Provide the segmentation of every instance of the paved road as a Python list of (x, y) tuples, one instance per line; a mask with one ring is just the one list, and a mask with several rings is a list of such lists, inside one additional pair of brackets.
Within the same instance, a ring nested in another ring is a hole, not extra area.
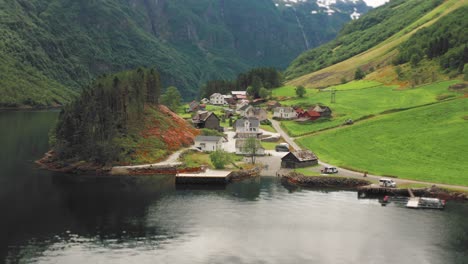
[[(411, 184), (415, 183), (419, 184), (436, 185), (439, 187), (454, 188), (466, 191), (468, 191), (468, 186), (463, 186), (444, 184), (427, 182), (411, 180), (406, 179), (394, 178), (395, 182), (398, 184)], [(276, 120), (272, 120), (272, 125), (275, 129), (283, 138), (286, 142), (296, 150), (301, 150), (301, 147), (295, 143), (294, 139), (289, 136), (281, 127), (280, 123)], [(339, 171), (339, 176), (358, 178), (362, 179), (366, 179), (363, 177), (363, 173), (349, 170), (342, 168), (337, 167)], [(381, 178), (385, 178), (385, 176), (367, 174), (367, 179), (372, 180), (377, 181)], [(336, 166), (320, 161), (319, 160), (319, 164), (323, 166), (331, 166), (336, 167)], [(311, 169), (315, 171), (320, 172), (321, 167)]]

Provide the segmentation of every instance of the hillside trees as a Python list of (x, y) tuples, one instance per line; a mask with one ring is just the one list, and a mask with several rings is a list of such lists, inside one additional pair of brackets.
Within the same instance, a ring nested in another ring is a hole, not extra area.
[(169, 108), (174, 111), (178, 110), (177, 109), (181, 104), (182, 97), (179, 91), (176, 87), (172, 86), (171, 86), (167, 88), (166, 92), (162, 95), (161, 99), (161, 103), (165, 105)]
[(102, 164), (114, 160), (118, 160), (121, 150), (115, 140), (120, 137), (124, 137), (129, 132), (141, 126), (144, 116), (145, 104), (159, 101), (158, 91), (162, 88), (158, 81), (159, 75), (156, 70), (139, 69), (132, 71), (123, 72), (113, 75), (102, 75), (89, 86), (84, 88), (79, 98), (64, 107), (59, 116), (58, 122), (53, 134), (54, 140), (54, 148), (59, 158), (64, 159), (75, 158), (79, 160), (87, 160)]
[(422, 59), (426, 58), (430, 60), (438, 60), (441, 68), (448, 71), (456, 71), (459, 73), (463, 73), (464, 64), (468, 63), (468, 36), (465, 31), (468, 26), (468, 21), (465, 17), (468, 12), (468, 5), (454, 11), (449, 15), (442, 18), (431, 26), (420, 30), (413, 35), (410, 39), (399, 47), (399, 55), (395, 61), (396, 65), (408, 62), (415, 67)]
[(274, 68), (256, 68), (244, 73), (238, 75), (237, 79), (233, 80), (212, 80), (207, 82), (205, 86), (202, 87), (201, 92), (202, 97), (208, 97), (214, 93), (228, 93), (235, 90), (245, 90), (249, 87), (253, 87), (250, 94), (257, 98), (260, 96), (260, 88), (273, 89), (282, 86), (283, 82), (283, 77), (281, 73)]

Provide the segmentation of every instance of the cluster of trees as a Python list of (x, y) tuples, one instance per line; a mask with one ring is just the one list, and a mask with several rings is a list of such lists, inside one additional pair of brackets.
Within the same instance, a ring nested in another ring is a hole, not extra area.
[(398, 65), (409, 62), (413, 66), (417, 66), (422, 59), (426, 58), (431, 60), (435, 59), (439, 60), (440, 68), (450, 71), (455, 69), (459, 73), (463, 72), (464, 66), (468, 61), (468, 36), (465, 32), (468, 27), (468, 21), (465, 17), (468, 11), (468, 7), (465, 6), (454, 11), (449, 15), (445, 16), (431, 26), (420, 30), (416, 33), (406, 42), (399, 48), (400, 52), (394, 63)]
[(282, 86), (283, 82), (282, 74), (274, 68), (256, 68), (244, 73), (238, 75), (237, 79), (233, 80), (212, 80), (207, 82), (205, 86), (202, 87), (201, 94), (202, 97), (208, 97), (214, 93), (220, 93), (225, 94), (237, 90), (247, 90), (249, 94), (256, 98), (260, 97), (264, 98), (269, 95), (269, 90)]
[(60, 114), (59, 119), (51, 140), (59, 158), (64, 159), (75, 158), (79, 160), (93, 161), (102, 164), (111, 161), (117, 160), (121, 150), (120, 145), (115, 141), (120, 137), (125, 137), (133, 130), (140, 128), (144, 120), (145, 104), (158, 104), (162, 90), (159, 73), (153, 69), (144, 69), (140, 68), (136, 70), (123, 72), (113, 75), (105, 75), (100, 77), (89, 86), (85, 88), (78, 98), (64, 107)]

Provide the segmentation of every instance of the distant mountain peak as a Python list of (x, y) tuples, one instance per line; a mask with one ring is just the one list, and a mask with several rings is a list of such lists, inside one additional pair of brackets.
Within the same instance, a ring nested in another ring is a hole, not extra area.
[(336, 14), (346, 14), (350, 16), (350, 18), (354, 20), (359, 18), (362, 14), (367, 12), (370, 8), (365, 1), (361, 0), (274, 0), (275, 4), (278, 8), (294, 8), (298, 7), (308, 9), (307, 12), (311, 15), (325, 14), (329, 16), (332, 16)]

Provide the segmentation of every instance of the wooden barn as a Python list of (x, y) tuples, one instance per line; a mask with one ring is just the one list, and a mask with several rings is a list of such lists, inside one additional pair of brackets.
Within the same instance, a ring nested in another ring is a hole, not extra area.
[(316, 155), (312, 152), (308, 150), (300, 150), (302, 151), (297, 151), (291, 152), (286, 155), (282, 158), (281, 167), (284, 168), (301, 168), (306, 167), (313, 166), (318, 164), (318, 159)]

